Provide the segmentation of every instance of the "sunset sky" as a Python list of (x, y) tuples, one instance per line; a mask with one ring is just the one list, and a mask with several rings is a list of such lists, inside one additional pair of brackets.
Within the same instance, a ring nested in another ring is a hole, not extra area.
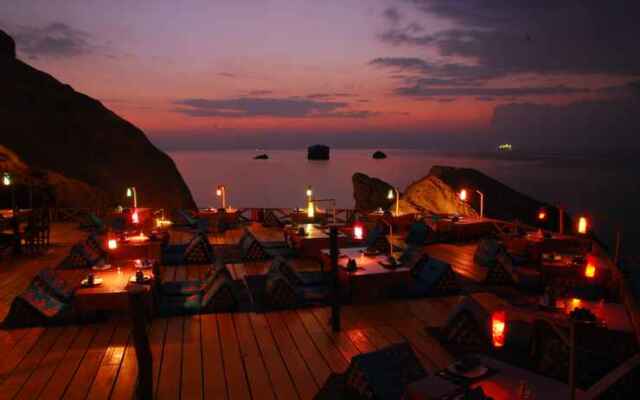
[[(480, 136), (488, 145), (504, 140), (527, 144), (539, 132), (547, 133), (550, 128), (537, 120), (552, 121), (551, 128), (579, 133), (594, 127), (581, 125), (586, 116), (597, 115), (595, 133), (584, 136), (585, 146), (604, 136), (620, 118), (619, 109), (636, 116), (637, 101), (632, 83), (640, 80), (639, 1), (586, 1), (304, 0), (154, 0), (7, 0), (0, 3), (0, 27), (16, 39), (19, 58), (104, 103), (108, 107), (144, 130), (155, 142), (167, 146), (234, 145), (252, 147), (267, 146), (271, 141), (284, 146), (325, 139), (332, 144), (362, 143), (362, 139), (389, 145), (412, 144), (454, 138), (472, 143)], [(618, 141), (630, 140), (631, 133), (621, 132)]]

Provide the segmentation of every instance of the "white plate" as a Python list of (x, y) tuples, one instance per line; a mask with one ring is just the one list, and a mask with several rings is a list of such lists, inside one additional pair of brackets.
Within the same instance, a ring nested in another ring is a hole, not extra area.
[(483, 365), (479, 365), (474, 368), (467, 371), (466, 372), (458, 371), (455, 363), (448, 367), (448, 371), (456, 375), (462, 376), (471, 379), (475, 379), (483, 376), (488, 373), (488, 368)]
[(91, 270), (99, 271), (103, 271), (108, 270), (112, 268), (112, 265), (110, 264), (105, 264), (103, 265), (95, 265), (91, 267), (93, 269)]
[(84, 287), (93, 287), (101, 285), (103, 283), (103, 279), (98, 277), (95, 277), (94, 280), (94, 284), (91, 286), (88, 285), (88, 279), (86, 278), (82, 280), (81, 285)]

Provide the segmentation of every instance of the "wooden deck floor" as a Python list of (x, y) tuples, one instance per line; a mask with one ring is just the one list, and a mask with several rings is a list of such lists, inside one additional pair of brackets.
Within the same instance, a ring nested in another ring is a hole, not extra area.
[[(154, 319), (150, 333), (153, 356), (154, 384), (157, 399), (312, 399), (331, 372), (343, 372), (354, 355), (380, 348), (394, 342), (409, 341), (427, 370), (443, 368), (451, 361), (450, 356), (425, 332), (424, 327), (441, 325), (457, 297), (343, 307), (343, 331), (333, 334), (328, 326), (329, 308), (317, 308), (257, 314), (253, 313), (213, 314)], [(115, 321), (109, 323), (94, 325), (20, 329), (0, 332), (0, 399), (132, 399), (137, 371), (135, 355), (129, 336), (129, 324), (125, 321)]]

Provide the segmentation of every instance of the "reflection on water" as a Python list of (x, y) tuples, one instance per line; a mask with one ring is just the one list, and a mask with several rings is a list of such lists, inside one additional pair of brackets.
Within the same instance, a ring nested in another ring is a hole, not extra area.
[(611, 242), (617, 230), (623, 230), (623, 248), (627, 254), (631, 251), (640, 252), (640, 231), (637, 227), (640, 196), (640, 185), (631, 167), (623, 165), (604, 165), (587, 159), (555, 160), (533, 158), (504, 160), (467, 156), (446, 156), (420, 151), (392, 149), (386, 151), (388, 159), (376, 160), (371, 158), (372, 150), (351, 150), (332, 150), (330, 161), (307, 161), (305, 150), (270, 150), (270, 160), (252, 160), (255, 152), (251, 150), (198, 151), (183, 151), (170, 153), (190, 188), (198, 205), (202, 207), (219, 206), (219, 199), (215, 195), (216, 185), (225, 184), (227, 189), (227, 203), (235, 207), (302, 207), (305, 203), (305, 190), (308, 185), (313, 186), (314, 196), (321, 198), (335, 198), (339, 207), (353, 207), (351, 176), (357, 171), (380, 178), (403, 190), (410, 183), (426, 175), (433, 164), (475, 168), (526, 194), (543, 201), (561, 205), (573, 213), (587, 213), (592, 217), (595, 231), (607, 242)]

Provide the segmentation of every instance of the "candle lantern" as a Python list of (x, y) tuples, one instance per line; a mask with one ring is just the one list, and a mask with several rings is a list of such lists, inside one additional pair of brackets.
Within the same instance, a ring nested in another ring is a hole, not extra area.
[(586, 217), (583, 216), (578, 219), (578, 233), (581, 234), (586, 234), (588, 230), (588, 221)]
[(357, 221), (354, 225), (354, 238), (357, 240), (362, 240), (364, 236), (364, 229), (362, 224), (358, 222)]
[(495, 348), (501, 348), (504, 346), (506, 337), (506, 312), (503, 310), (497, 310), (492, 313), (491, 318), (491, 329), (492, 343)]

